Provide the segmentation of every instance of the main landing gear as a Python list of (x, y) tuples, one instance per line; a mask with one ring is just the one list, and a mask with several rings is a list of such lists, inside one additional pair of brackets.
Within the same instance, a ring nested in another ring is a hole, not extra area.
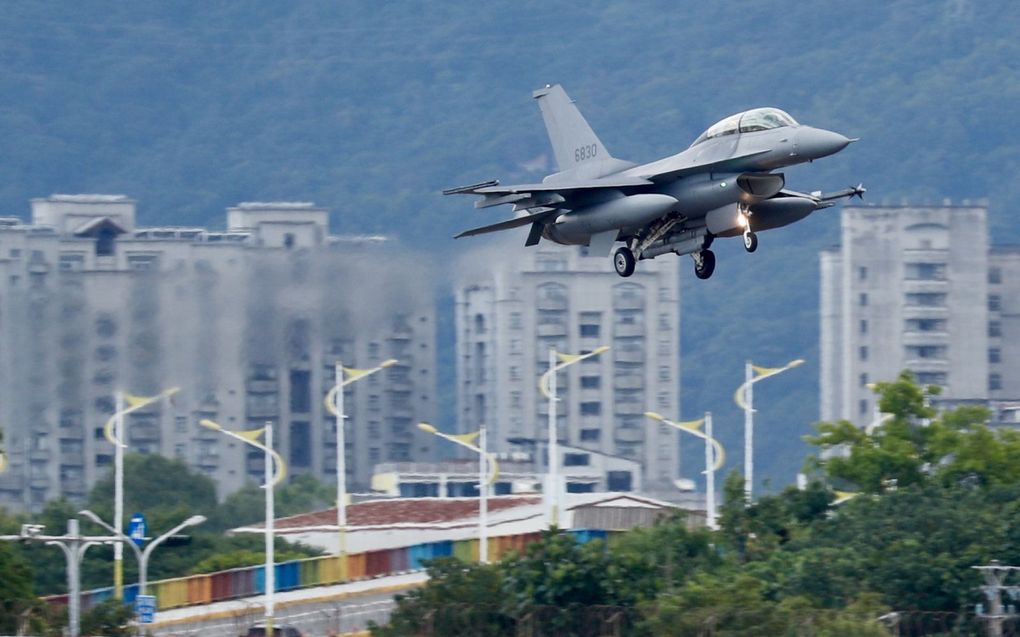
[(624, 277), (628, 277), (634, 274), (636, 262), (633, 252), (629, 247), (624, 246), (617, 249), (614, 254), (613, 261), (615, 269), (619, 276)]
[(695, 274), (697, 278), (704, 280), (710, 278), (714, 272), (716, 261), (714, 253), (708, 249), (704, 249), (699, 252), (692, 253), (691, 255), (695, 263)]

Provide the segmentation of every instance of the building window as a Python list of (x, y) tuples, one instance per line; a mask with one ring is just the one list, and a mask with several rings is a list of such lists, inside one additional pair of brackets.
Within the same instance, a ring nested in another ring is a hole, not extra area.
[(998, 295), (989, 295), (988, 300), (988, 310), (992, 312), (997, 312), (1001, 311), (1001, 297)]
[(906, 263), (904, 273), (907, 280), (945, 280), (946, 276), (946, 268), (945, 264), (939, 263)]
[(600, 333), (600, 326), (596, 324), (582, 324), (580, 327), (580, 335), (583, 337), (588, 337), (595, 338), (599, 337)]
[(62, 271), (81, 271), (84, 267), (84, 255), (70, 255), (66, 254), (59, 257), (59, 269)]
[(521, 408), (522, 404), (522, 392), (514, 390), (510, 394), (510, 404), (512, 408)]
[(906, 319), (906, 331), (933, 332), (944, 332), (946, 328), (946, 319), (922, 318)]
[(580, 415), (595, 416), (601, 415), (601, 403), (597, 401), (589, 401), (580, 403)]
[(863, 307), (868, 306), (868, 294), (863, 292), (859, 294), (859, 306)]
[(582, 453), (565, 453), (563, 457), (563, 466), (567, 467), (570, 466), (590, 466), (590, 454)]
[(867, 279), (868, 269), (864, 266), (860, 266), (858, 269), (858, 280), (863, 281)]
[(510, 381), (520, 381), (521, 378), (520, 369), (518, 366), (510, 366), (508, 374)]
[(947, 384), (948, 376), (946, 372), (916, 372), (915, 377), (918, 383), (922, 385), (939, 385), (943, 386)]
[(946, 293), (924, 292), (918, 293), (906, 293), (906, 305), (910, 306), (931, 307), (944, 307), (946, 302)]
[(670, 372), (670, 368), (665, 366), (660, 366), (658, 372), (658, 379), (663, 382), (667, 382), (671, 379)]
[(584, 389), (599, 389), (601, 386), (601, 378), (598, 376), (581, 376), (581, 387)]
[(1002, 279), (1001, 274), (1001, 269), (997, 267), (989, 268), (988, 275), (988, 282), (992, 284), (1000, 284)]
[(868, 384), (868, 374), (866, 373), (861, 373), (859, 376), (859, 385), (862, 387), (866, 387)]
[(158, 269), (158, 257), (154, 255), (128, 255), (127, 259), (128, 263), (128, 269), (135, 271), (153, 271)]
[(623, 492), (632, 490), (632, 474), (628, 471), (609, 471), (607, 474), (607, 491)]
[(868, 334), (868, 321), (865, 319), (861, 319), (859, 322), (859, 333), (863, 335)]
[(869, 352), (867, 346), (859, 346), (859, 360), (863, 361), (867, 361)]
[(992, 364), (996, 364), (1001, 362), (1001, 350), (998, 348), (990, 348), (988, 351), (988, 362)]
[(1002, 389), (1002, 384), (1001, 375), (997, 373), (993, 373), (989, 375), (988, 386), (990, 391), (997, 391)]
[(905, 347), (907, 359), (944, 359), (947, 355), (947, 347), (944, 345), (909, 345)]
[(988, 336), (994, 338), (1001, 337), (1002, 335), (1001, 323), (998, 321), (990, 321), (988, 324)]
[(581, 429), (580, 432), (580, 440), (586, 442), (598, 442), (600, 439), (601, 431), (598, 429)]
[(509, 327), (512, 329), (522, 329), (522, 314), (519, 312), (511, 312), (509, 316)]
[(862, 398), (859, 402), (859, 415), (864, 416), (868, 415), (869, 411), (869, 405), (868, 400)]

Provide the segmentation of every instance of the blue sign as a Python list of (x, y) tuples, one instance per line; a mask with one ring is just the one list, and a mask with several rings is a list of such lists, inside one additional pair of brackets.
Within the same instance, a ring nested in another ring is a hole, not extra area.
[(146, 624), (153, 623), (156, 609), (156, 596), (152, 595), (137, 595), (135, 600), (136, 606), (136, 614), (140, 623)]
[(147, 534), (147, 524), (144, 516), (140, 513), (135, 513), (131, 518), (128, 527), (128, 535), (134, 542), (139, 547), (143, 546), (146, 540)]

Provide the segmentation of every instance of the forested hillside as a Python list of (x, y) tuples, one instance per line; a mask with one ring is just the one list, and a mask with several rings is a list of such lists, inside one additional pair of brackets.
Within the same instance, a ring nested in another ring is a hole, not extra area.
[[(498, 211), (476, 212), (465, 199), (443, 199), (437, 192), (444, 187), (497, 177), (507, 182), (540, 178), (549, 161), (548, 144), (529, 91), (547, 83), (563, 83), (615, 156), (641, 161), (677, 152), (716, 119), (751, 106), (777, 105), (806, 122), (863, 138), (838, 156), (787, 172), (790, 186), (806, 190), (839, 188), (863, 180), (871, 201), (989, 197), (996, 242), (1018, 238), (1007, 212), (1020, 191), (1017, 132), (1020, 3), (1008, 1), (937, 0), (677, 3), (664, 0), (488, 3), (338, 2), (323, 0), (297, 2), (41, 3), (24, 0), (5, 3), (0, 29), (0, 136), (4, 158), (0, 178), (1, 213), (25, 214), (28, 198), (59, 192), (119, 192), (138, 198), (142, 224), (220, 225), (225, 206), (249, 200), (310, 200), (332, 209), (335, 231), (394, 233), (410, 245), (450, 258), (465, 248), (449, 238), (455, 230), (497, 219)], [(817, 416), (817, 250), (838, 240), (838, 211), (829, 211), (796, 226), (764, 235), (754, 256), (720, 241), (718, 274), (708, 282), (695, 281), (684, 259), (683, 369), (685, 418), (711, 408), (734, 461), (739, 462), (740, 417), (730, 400), (747, 356), (767, 366), (801, 356), (811, 364), (758, 386), (760, 470), (777, 484), (791, 481), (803, 451), (799, 438)]]

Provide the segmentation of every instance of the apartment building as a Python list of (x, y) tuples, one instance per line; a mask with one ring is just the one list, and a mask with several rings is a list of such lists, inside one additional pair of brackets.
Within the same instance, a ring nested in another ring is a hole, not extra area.
[(848, 206), (842, 212), (842, 245), (821, 253), (821, 420), (845, 419), (864, 427), (875, 418), (877, 407), (869, 383), (894, 379), (901, 370), (910, 369), (920, 383), (940, 386), (945, 404), (984, 403), (1001, 410), (1002, 402), (1020, 395), (1020, 248), (988, 246), (987, 203), (966, 201), (955, 205), (947, 200), (942, 205)]
[(10, 465), (0, 477), (0, 507), (37, 511), (45, 501), (62, 495), (79, 501), (111, 463), (113, 448), (101, 431), (114, 410), (116, 390), (147, 396), (176, 385), (182, 389), (171, 401), (128, 416), (127, 450), (178, 457), (215, 479), (221, 496), (262, 475), (262, 454), (198, 424), (205, 417), (237, 431), (274, 423), (276, 444), (293, 474), (310, 473), (329, 482), (335, 480), (335, 427), (321, 400), (334, 381), (334, 364), (368, 368), (389, 357), (399, 363), (347, 388), (347, 474), (353, 488), (368, 488), (374, 463), (431, 457), (432, 441), (413, 424), (434, 418), (435, 318), (431, 288), (420, 264), (411, 265), (386, 238), (330, 236), (327, 210), (308, 203), (243, 203), (227, 211), (226, 231), (179, 227), (139, 228), (135, 225), (136, 202), (121, 195), (56, 195), (33, 200), (30, 223), (15, 217), (0, 218), (0, 420)]
[(577, 448), (636, 461), (643, 475), (637, 477), (636, 470), (611, 470), (596, 488), (618, 491), (637, 490), (676, 495), (673, 481), (680, 477), (678, 432), (647, 419), (643, 413), (651, 409), (672, 418), (679, 414), (679, 280), (677, 260), (650, 260), (631, 277), (622, 281), (609, 266), (604, 255), (588, 256), (587, 249), (544, 244), (532, 249), (494, 247), (462, 264), (456, 295), (458, 420), (460, 431), (472, 431), (482, 422), (488, 427), (490, 447), (500, 452), (529, 451), (546, 458), (549, 401), (538, 391), (538, 380), (549, 368), (549, 352), (584, 353), (606, 344), (611, 350), (568, 367), (558, 374), (557, 433), (559, 443), (575, 448), (568, 453), (561, 450), (560, 465), (577, 461)]

